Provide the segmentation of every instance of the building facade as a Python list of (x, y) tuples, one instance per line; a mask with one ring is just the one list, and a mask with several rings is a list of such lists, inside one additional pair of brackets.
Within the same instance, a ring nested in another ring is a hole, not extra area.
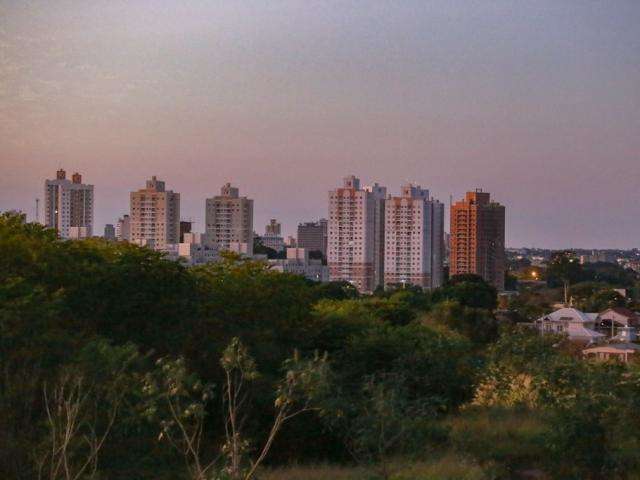
[(413, 285), (422, 288), (435, 288), (442, 285), (443, 275), (444, 240), (444, 205), (438, 201), (429, 198), (429, 191), (410, 184), (402, 185), (400, 196), (389, 196), (385, 203), (385, 241), (384, 264), (384, 286), (397, 285)]
[(329, 209), (327, 257), (331, 281), (346, 281), (351, 283), (361, 292), (370, 293), (383, 282), (384, 255), (384, 208), (386, 193), (386, 188), (377, 185), (361, 188), (359, 179), (354, 176), (349, 176), (343, 179), (343, 186), (329, 192)]
[(218, 246), (220, 250), (233, 251), (251, 256), (253, 255), (253, 200), (239, 196), (239, 189), (234, 187), (227, 183), (221, 189), (220, 195), (206, 199), (206, 209), (205, 213), (206, 223), (206, 232)]
[(116, 240), (116, 235), (115, 228), (113, 224), (106, 224), (104, 228), (104, 235), (103, 237), (105, 240), (112, 241)]
[(305, 249), (310, 252), (313, 251), (320, 251), (325, 259), (327, 256), (328, 228), (328, 223), (327, 219), (321, 219), (316, 222), (310, 222), (300, 223), (297, 228), (297, 246)]
[(146, 245), (158, 250), (164, 250), (168, 244), (174, 244), (179, 242), (180, 204), (180, 195), (170, 190), (166, 190), (165, 183), (154, 176), (146, 182), (146, 187), (130, 194), (130, 241), (142, 245)]
[(201, 265), (218, 261), (219, 260), (218, 249), (217, 245), (205, 234), (193, 232), (185, 232), (179, 243), (166, 245), (163, 251), (168, 259), (180, 261), (189, 266)]
[(270, 219), (270, 223), (265, 226), (265, 235), (281, 236), (281, 224), (275, 219)]
[(130, 241), (130, 232), (131, 228), (130, 221), (130, 216), (125, 214), (123, 217), (119, 218), (115, 225), (115, 234), (116, 240), (121, 241)]
[(181, 243), (184, 242), (185, 234), (193, 232), (192, 231), (193, 222), (191, 221), (181, 220), (179, 224), (179, 240)]
[(272, 270), (304, 276), (307, 279), (318, 282), (329, 282), (329, 276), (328, 267), (322, 264), (322, 261), (318, 259), (309, 259), (308, 251), (303, 248), (286, 248), (287, 255), (286, 259), (279, 259), (267, 260)]
[(265, 234), (259, 237), (259, 239), (263, 246), (270, 248), (278, 252), (284, 251), (285, 247), (285, 243), (284, 239), (281, 235), (281, 224), (275, 219), (270, 219), (270, 223), (265, 226)]
[(476, 274), (481, 276), (499, 290), (504, 290), (505, 264), (505, 207), (491, 200), (488, 192), (479, 189), (467, 193), (465, 198), (451, 206), (451, 236), (450, 275), (469, 274)]
[(46, 180), (44, 194), (45, 202), (45, 226), (56, 230), (59, 237), (65, 239), (78, 239), (91, 237), (93, 232), (94, 200), (94, 185), (83, 184), (81, 174), (74, 173), (71, 180), (67, 179), (65, 170), (61, 169), (56, 172), (56, 179)]
[(285, 243), (283, 238), (279, 235), (274, 234), (270, 233), (266, 233), (265, 235), (259, 237), (260, 241), (263, 246), (270, 248), (276, 251), (276, 252), (280, 252), (284, 251), (285, 247)]

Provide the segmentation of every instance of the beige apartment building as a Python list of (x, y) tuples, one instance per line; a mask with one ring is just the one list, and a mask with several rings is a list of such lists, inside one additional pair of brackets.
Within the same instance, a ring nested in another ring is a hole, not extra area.
[(129, 238), (131, 242), (147, 246), (159, 250), (164, 250), (168, 244), (179, 243), (180, 202), (180, 194), (165, 189), (165, 182), (159, 180), (154, 176), (146, 182), (146, 187), (130, 194)]
[(470, 273), (480, 275), (499, 290), (504, 290), (505, 270), (505, 207), (496, 202), (491, 201), (489, 193), (478, 189), (473, 192), (467, 192), (465, 199), (455, 203), (451, 209), (451, 235), (450, 276)]
[(343, 178), (343, 186), (329, 192), (329, 207), (327, 255), (330, 279), (334, 281), (346, 281), (351, 283), (361, 292), (369, 293), (383, 283), (384, 251), (384, 207), (387, 188), (377, 185), (360, 188), (360, 180), (353, 175)]
[(412, 285), (424, 288), (435, 288), (442, 285), (443, 275), (444, 240), (444, 204), (429, 197), (429, 190), (410, 184), (406, 184), (401, 187), (401, 194), (397, 196), (389, 196), (385, 203), (385, 241), (384, 264), (384, 285)]
[(253, 255), (253, 200), (239, 196), (239, 189), (228, 183), (221, 188), (220, 195), (206, 199), (206, 209), (205, 213), (206, 223), (206, 232), (218, 246), (220, 251), (231, 251), (248, 255)]
[(74, 173), (71, 180), (67, 179), (65, 170), (61, 169), (56, 172), (56, 179), (45, 181), (44, 202), (45, 212), (44, 225), (57, 231), (59, 237), (65, 239), (79, 239), (91, 237), (93, 233), (94, 195), (94, 189), (93, 185), (82, 184), (82, 176), (78, 173)]

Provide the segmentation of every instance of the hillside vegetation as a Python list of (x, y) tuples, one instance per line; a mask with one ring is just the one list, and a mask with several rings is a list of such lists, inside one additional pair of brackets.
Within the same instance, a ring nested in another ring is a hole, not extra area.
[(222, 262), (190, 269), (146, 248), (98, 240), (59, 241), (51, 231), (3, 213), (0, 224), (0, 479), (187, 479), (191, 480), (396, 479), (496, 479), (500, 478), (629, 479), (640, 475), (640, 370), (637, 366), (584, 362), (560, 338), (540, 336), (512, 321), (495, 319), (496, 291), (476, 276), (455, 277), (431, 294), (407, 288), (360, 297), (348, 283), (314, 284), (301, 277), (270, 271), (265, 264), (228, 256)]

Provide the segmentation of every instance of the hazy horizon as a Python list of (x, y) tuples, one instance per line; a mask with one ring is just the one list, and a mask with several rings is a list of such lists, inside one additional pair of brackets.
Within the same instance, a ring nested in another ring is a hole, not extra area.
[(296, 2), (203, 1), (79, 2), (0, 2), (0, 210), (19, 209), (33, 216), (36, 197), (42, 198), (44, 179), (53, 178), (58, 168), (82, 173), (84, 182), (95, 185), (95, 234), (129, 210), (129, 192), (141, 187), (154, 174), (181, 195), (181, 217), (196, 220), (196, 229), (202, 231), (205, 198), (217, 194), (222, 184), (230, 181), (255, 202), (254, 229), (260, 234), (271, 217), (282, 222), (285, 235), (294, 234), (297, 223), (327, 217), (327, 192), (353, 172), (364, 184), (378, 182), (395, 194), (404, 180), (419, 183), (445, 204), (460, 199), (468, 189), (482, 188), (507, 207), (507, 246), (551, 248), (633, 248), (640, 244), (640, 2), (544, 1), (518, 4), (512, 1)]

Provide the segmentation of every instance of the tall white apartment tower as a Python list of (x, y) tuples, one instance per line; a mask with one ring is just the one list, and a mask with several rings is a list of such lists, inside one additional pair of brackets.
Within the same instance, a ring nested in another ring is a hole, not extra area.
[(65, 170), (59, 169), (56, 175), (56, 179), (45, 181), (45, 216), (44, 223), (46, 227), (55, 228), (60, 238), (67, 239), (72, 238), (77, 239), (91, 237), (93, 229), (94, 199), (94, 189), (93, 185), (82, 184), (82, 176), (78, 173), (74, 173), (71, 180), (67, 179)]
[(206, 232), (218, 246), (219, 250), (231, 251), (248, 255), (253, 255), (253, 200), (246, 197), (240, 197), (238, 188), (232, 187), (229, 182), (221, 188), (220, 195), (206, 199)]
[(165, 189), (165, 182), (159, 180), (155, 176), (146, 181), (146, 188), (130, 193), (129, 240), (133, 243), (145, 245), (158, 250), (164, 250), (167, 244), (179, 243), (180, 194)]
[(361, 189), (359, 179), (352, 175), (344, 178), (342, 187), (329, 192), (329, 211), (327, 256), (330, 279), (334, 281), (346, 281), (352, 283), (360, 292), (369, 293), (383, 283), (384, 248), (384, 206), (387, 188), (375, 184)]
[(444, 205), (438, 201), (430, 198), (428, 190), (412, 184), (406, 184), (401, 187), (401, 194), (397, 196), (389, 196), (386, 201), (385, 210), (385, 244), (384, 285), (413, 285), (423, 288), (434, 288), (441, 286), (443, 278), (444, 230)]

